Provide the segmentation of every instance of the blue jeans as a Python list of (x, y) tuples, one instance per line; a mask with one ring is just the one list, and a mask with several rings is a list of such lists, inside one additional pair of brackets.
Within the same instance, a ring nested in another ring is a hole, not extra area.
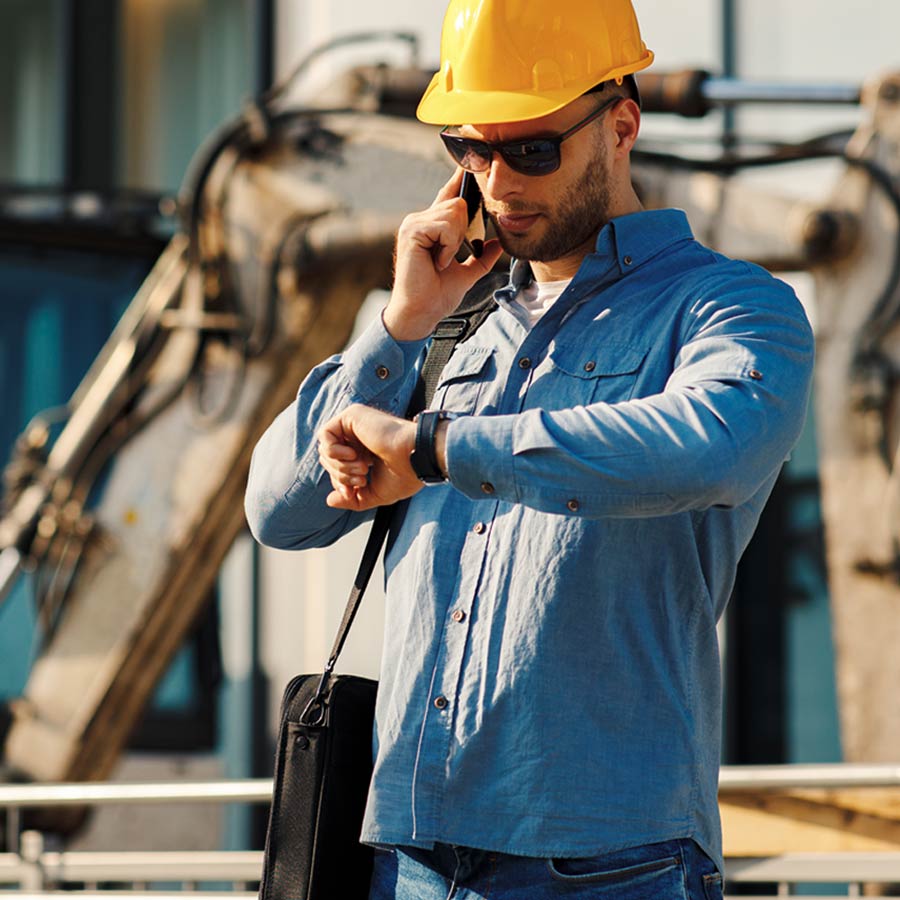
[(605, 898), (619, 900), (722, 900), (722, 878), (711, 861), (692, 840), (681, 839), (602, 854), (592, 858), (548, 859), (522, 857), (439, 844), (431, 852), (408, 847), (376, 852), (374, 871), (369, 900), (541, 900)]

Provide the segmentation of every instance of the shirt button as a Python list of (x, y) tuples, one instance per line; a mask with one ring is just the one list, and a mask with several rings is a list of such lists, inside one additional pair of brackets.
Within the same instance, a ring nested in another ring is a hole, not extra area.
[(482, 522), (479, 522), (474, 525), (473, 529), (474, 533), (479, 534), (479, 535), (484, 533), (486, 529), (486, 525)]
[(384, 366), (379, 366), (375, 373), (378, 379), (382, 380), (386, 380), (389, 376), (390, 372), (388, 368)]
[(753, 369), (748, 373), (750, 378), (754, 380), (758, 380), (758, 381), (763, 379), (762, 373), (755, 369)]
[(461, 609), (456, 609), (452, 614), (452, 618), (454, 622), (458, 623), (462, 623), (466, 619), (466, 615), (465, 611)]
[(492, 494), (496, 491), (494, 487), (490, 482), (485, 482), (481, 484), (481, 490), (486, 494)]
[(444, 710), (448, 706), (448, 702), (447, 698), (442, 695), (440, 695), (434, 699), (434, 706), (439, 710)]
[(523, 357), (518, 360), (518, 364), (521, 369), (526, 370), (531, 367), (531, 359), (527, 357)]
[(567, 503), (567, 507), (570, 511), (574, 512), (578, 511), (580, 507), (580, 502), (576, 499), (570, 499)]
[(596, 363), (593, 361), (588, 361), (584, 366), (584, 370), (587, 372), (593, 372), (596, 367)]
[(631, 256), (624, 256), (623, 261), (626, 266), (630, 266), (632, 264), (633, 260)]

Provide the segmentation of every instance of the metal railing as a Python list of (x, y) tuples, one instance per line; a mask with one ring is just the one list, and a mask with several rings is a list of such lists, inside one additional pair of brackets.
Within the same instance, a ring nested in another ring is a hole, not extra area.
[[(130, 899), (148, 892), (156, 896), (175, 892), (180, 899), (198, 893), (203, 899), (255, 897), (254, 885), (258, 883), (262, 867), (262, 851), (121, 851), (107, 852), (46, 850), (42, 834), (32, 831), (21, 832), (22, 812), (27, 809), (182, 803), (237, 803), (269, 804), (272, 793), (272, 779), (176, 782), (39, 784), (0, 786), (0, 809), (6, 812), (7, 853), (0, 853), (0, 886), (17, 886), (16, 897), (42, 895), (69, 885), (84, 884), (86, 891), (66, 891), (66, 897), (99, 895), (108, 900), (124, 892)], [(201, 884), (230, 884), (231, 890), (196, 890)], [(151, 886), (180, 884), (178, 891), (147, 891)], [(132, 889), (125, 892), (118, 888), (96, 890), (99, 885), (131, 884)]]
[[(807, 884), (848, 884), (847, 897), (861, 897), (863, 885), (871, 883), (886, 884), (900, 884), (900, 852), (858, 853), (845, 852), (841, 853), (798, 853), (769, 858), (737, 859), (726, 859), (726, 878), (729, 883), (773, 883), (777, 885), (778, 896), (790, 896), (792, 885)], [(805, 900), (816, 900), (807, 895)]]
[(840, 763), (836, 764), (819, 764), (756, 766), (726, 766), (721, 768), (719, 782), (720, 790), (738, 791), (787, 790), (808, 788), (833, 789), (873, 787), (900, 787), (900, 765)]
[[(0, 897), (8, 893), (19, 899), (42, 897), (60, 889), (83, 885), (81, 890), (66, 889), (66, 898), (111, 900), (171, 894), (182, 900), (237, 900), (254, 896), (262, 865), (262, 851), (118, 851), (114, 852), (54, 851), (46, 849), (42, 834), (30, 830), (20, 834), (21, 811), (34, 808), (187, 802), (269, 804), (273, 785), (270, 779), (222, 781), (0, 785), (0, 808), (6, 815), (8, 852), (0, 854)], [(798, 884), (848, 884), (848, 896), (861, 896), (864, 883), (900, 884), (900, 852), (846, 853), (787, 854), (777, 857), (726, 860), (726, 881), (730, 884), (776, 884), (779, 896), (788, 896)], [(900, 765), (826, 765), (722, 767), (719, 788), (731, 792), (779, 791), (809, 788), (900, 787)], [(158, 890), (159, 885), (179, 885), (178, 889)], [(197, 890), (202, 885), (211, 885), (208, 890)]]
[(202, 803), (236, 802), (262, 804), (271, 802), (273, 783), (271, 779), (246, 779), (240, 780), (197, 781), (183, 782), (93, 783), (0, 785), (0, 810), (5, 810), (6, 822), (7, 850), (15, 852), (18, 848), (16, 841), (21, 829), (21, 810), (27, 809), (142, 804), (164, 804), (181, 802)]
[(262, 851), (114, 852), (54, 852), (45, 850), (43, 836), (38, 832), (30, 831), (23, 834), (20, 853), (0, 854), (0, 884), (15, 885), (27, 892), (38, 893), (72, 884), (84, 884), (89, 890), (96, 890), (99, 884), (132, 884), (133, 892), (146, 891), (149, 885), (161, 883), (180, 883), (183, 892), (194, 891), (202, 883), (217, 884), (228, 883), (232, 886), (227, 896), (234, 898), (244, 893), (255, 897), (252, 887), (259, 880), (262, 864)]

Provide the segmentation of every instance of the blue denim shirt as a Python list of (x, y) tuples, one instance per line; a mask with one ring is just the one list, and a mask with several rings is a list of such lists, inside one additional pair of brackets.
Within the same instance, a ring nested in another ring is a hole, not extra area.
[[(376, 722), (376, 761), (363, 833), (366, 842), (428, 847), (437, 841), (530, 856), (579, 856), (687, 836), (722, 864), (716, 783), (720, 754), (720, 678), (716, 626), (732, 588), (736, 566), (804, 419), (813, 358), (812, 331), (792, 290), (760, 268), (715, 254), (694, 241), (683, 212), (666, 210), (635, 213), (609, 222), (566, 291), (530, 331), (513, 299), (531, 275), (526, 264), (513, 265), (510, 286), (498, 292), (499, 309), (451, 356), (431, 405), (467, 414), (451, 423), (446, 436), (450, 483), (420, 490), (397, 514), (386, 552), (387, 608)], [(349, 350), (315, 368), (255, 450), (246, 504), (250, 526), (261, 542), (288, 549), (327, 545), (369, 517), (325, 507), (329, 483), (317, 460), (315, 428), (343, 406), (358, 401), (402, 415), (413, 390), (425, 343), (396, 343), (377, 321)]]

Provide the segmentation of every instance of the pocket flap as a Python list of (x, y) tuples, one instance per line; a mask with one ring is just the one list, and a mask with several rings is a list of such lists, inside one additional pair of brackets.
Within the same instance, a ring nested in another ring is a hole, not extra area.
[(562, 337), (558, 339), (550, 353), (550, 358), (554, 366), (566, 374), (585, 379), (634, 373), (639, 370), (648, 352), (648, 348), (606, 340), (595, 342), (590, 340), (590, 336), (582, 334)]
[(479, 375), (483, 371), (488, 360), (493, 352), (493, 348), (482, 346), (469, 346), (462, 344), (457, 346), (444, 368), (438, 382), (438, 386)]

